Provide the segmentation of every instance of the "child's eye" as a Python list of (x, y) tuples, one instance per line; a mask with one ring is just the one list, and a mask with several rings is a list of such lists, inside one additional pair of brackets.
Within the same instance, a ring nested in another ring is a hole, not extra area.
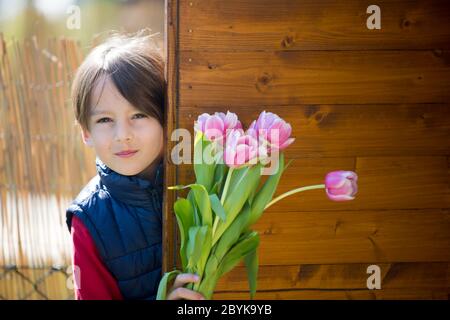
[(113, 121), (109, 118), (106, 117), (102, 118), (96, 121), (96, 123), (106, 123), (110, 121)]
[(147, 115), (140, 113), (139, 114), (135, 114), (134, 117), (139, 118), (147, 118)]

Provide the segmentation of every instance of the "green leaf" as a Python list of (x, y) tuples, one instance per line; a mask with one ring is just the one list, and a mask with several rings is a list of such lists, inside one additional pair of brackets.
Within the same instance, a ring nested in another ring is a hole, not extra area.
[[(198, 244), (202, 246), (201, 251), (201, 255), (197, 263), (197, 268), (196, 268), (199, 275), (202, 275), (204, 271), (209, 255), (210, 255), (212, 239), (212, 231), (210, 227), (208, 226), (203, 226), (201, 230), (200, 231), (201, 235), (200, 239), (201, 243)], [(194, 289), (198, 289), (199, 283), (194, 284)]]
[(194, 194), (193, 190), (190, 190), (188, 194), (187, 198), (190, 202), (193, 209), (194, 220), (194, 224), (200, 226), (202, 223), (201, 217), (198, 211), (199, 211), (197, 205)]
[(167, 187), (167, 189), (172, 190), (180, 190), (188, 187), (184, 185), (174, 185), (176, 186), (171, 186)]
[(207, 152), (211, 149), (211, 142), (206, 138), (202, 132), (198, 131), (195, 136), (194, 147), (194, 169), (197, 183), (203, 185), (207, 191), (211, 190), (213, 184), (215, 168), (215, 163), (213, 160), (211, 152)]
[(188, 244), (186, 250), (186, 255), (188, 259), (187, 269), (191, 272), (199, 272), (198, 267), (206, 265), (206, 259), (207, 257), (201, 260), (205, 253), (206, 249), (209, 256), (209, 252), (211, 244), (211, 236), (207, 242), (209, 233), (210, 226), (194, 226), (189, 229), (189, 237)]
[(187, 260), (185, 248), (187, 241), (189, 229), (194, 225), (194, 210), (189, 200), (181, 198), (176, 201), (174, 205), (174, 209), (179, 229), (181, 238), (180, 254), (182, 263), (183, 269), (187, 267)]
[[(182, 186), (180, 185), (172, 187), (173, 189), (178, 190), (187, 188), (191, 188), (194, 196), (195, 202), (200, 212), (202, 220), (203, 225), (207, 225), (212, 227), (212, 215), (211, 206), (207, 190), (203, 185), (199, 184), (189, 184), (191, 185)], [(192, 202), (192, 197), (190, 199)]]
[(201, 293), (206, 299), (211, 299), (212, 296), (218, 280), (219, 280), (219, 276), (216, 272), (209, 275), (208, 275), (203, 278), (197, 291)]
[(210, 194), (217, 194), (218, 192), (219, 187), (220, 183), (221, 182), (215, 182), (209, 193)]
[(249, 285), (250, 293), (250, 299), (253, 299), (255, 295), (256, 291), (257, 284), (258, 268), (258, 254), (257, 247), (255, 250), (246, 255), (244, 259), (244, 263), (246, 267), (248, 281)]
[(238, 186), (242, 183), (249, 172), (251, 168), (250, 166), (244, 166), (244, 167), (237, 169), (233, 170), (230, 182), (228, 189), (227, 194), (228, 195), (232, 194)]
[(214, 251), (215, 255), (220, 262), (224, 256), (235, 243), (237, 243), (245, 225), (247, 223), (251, 213), (249, 204), (247, 202), (242, 210), (231, 224), (225, 231), (220, 238), (217, 243)]
[(213, 236), (213, 245), (218, 241), (220, 237), (224, 232), (231, 224), (241, 210), (243, 206), (247, 200), (252, 190), (258, 186), (260, 179), (260, 171), (261, 165), (257, 165), (250, 168), (245, 175), (243, 175), (240, 179), (236, 181), (236, 185), (234, 191), (228, 194), (225, 201), (223, 206), (226, 213), (226, 221), (222, 223), (219, 223), (215, 233)]
[(202, 218), (202, 224), (205, 225), (212, 227), (212, 215), (210, 199), (208, 195), (208, 193), (206, 189), (203, 185), (195, 184), (190, 185), (190, 186), (194, 193), (194, 196)]
[[(257, 190), (257, 187), (256, 187), (252, 190), (251, 191), (249, 195), (248, 200), (248, 201), (250, 205), (252, 204)], [(258, 184), (259, 186), (259, 183)]]
[(213, 251), (210, 254), (207, 261), (204, 271), (204, 273), (206, 277), (212, 275), (216, 273), (218, 265), (219, 265), (219, 260), (216, 256), (213, 249)]
[(279, 183), (282, 174), (284, 170), (284, 154), (280, 152), (278, 171), (274, 174), (269, 176), (262, 187), (257, 193), (253, 202), (252, 203), (251, 216), (247, 227), (257, 221), (261, 215), (266, 205), (271, 201)]
[(195, 272), (194, 268), (201, 255), (201, 246), (199, 246), (201, 236), (199, 232), (201, 226), (194, 226), (189, 229), (189, 234), (188, 243), (186, 249), (186, 255), (188, 260), (187, 269), (190, 272)]
[(237, 265), (241, 259), (257, 248), (259, 244), (259, 236), (257, 232), (253, 231), (247, 235), (240, 241), (236, 245), (232, 247), (228, 253), (227, 253), (219, 264), (218, 273), (221, 276), (233, 269)]
[[(239, 245), (241, 246), (245, 245), (244, 240), (253, 236), (249, 231), (240, 237), (239, 229), (240, 231), (243, 225), (242, 221), (244, 214), (248, 217), (250, 212), (248, 204), (245, 206), (249, 209), (240, 213), (231, 226), (227, 229), (211, 252), (208, 258), (201, 283), (198, 287), (198, 291), (200, 292), (208, 299), (212, 296), (216, 284), (222, 273), (221, 268), (223, 267), (224, 255), (228, 260), (224, 262), (226, 264), (230, 263), (231, 256), (234, 254), (228, 249), (239, 242), (243, 242)], [(239, 250), (239, 246), (234, 246), (234, 253)], [(231, 265), (232, 268), (243, 256), (237, 258), (236, 263)], [(222, 264), (222, 267), (218, 265)]]
[(171, 283), (176, 276), (182, 272), (178, 270), (172, 270), (174, 271), (167, 272), (165, 273), (160, 282), (158, 288), (156, 300), (166, 300), (167, 298), (167, 287), (169, 283)]
[(214, 175), (214, 182), (213, 186), (210, 191), (210, 194), (221, 194), (224, 180), (228, 171), (228, 167), (225, 164), (221, 163), (217, 163)]
[(224, 222), (226, 219), (226, 214), (222, 205), (217, 195), (215, 194), (210, 194), (209, 197), (212, 209), (218, 217), (219, 216)]

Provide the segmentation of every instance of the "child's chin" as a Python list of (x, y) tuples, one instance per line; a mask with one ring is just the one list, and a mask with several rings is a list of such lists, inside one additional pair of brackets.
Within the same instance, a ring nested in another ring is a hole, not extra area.
[(138, 174), (140, 172), (138, 171), (129, 171), (125, 172), (118, 172), (121, 174), (125, 176), (134, 176)]
[(137, 170), (123, 169), (119, 167), (115, 169), (113, 168), (111, 168), (111, 169), (120, 174), (126, 176), (132, 176), (136, 175), (141, 171)]

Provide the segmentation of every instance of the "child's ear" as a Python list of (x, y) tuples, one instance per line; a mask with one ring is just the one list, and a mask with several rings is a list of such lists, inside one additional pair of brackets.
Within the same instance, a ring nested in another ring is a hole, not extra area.
[(90, 147), (93, 147), (92, 137), (87, 129), (82, 128), (81, 131), (82, 139), (85, 144)]

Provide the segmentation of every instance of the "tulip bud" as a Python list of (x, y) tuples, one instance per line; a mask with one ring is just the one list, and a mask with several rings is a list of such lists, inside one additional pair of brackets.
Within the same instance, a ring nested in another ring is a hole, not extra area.
[(325, 185), (326, 193), (329, 199), (335, 201), (344, 201), (353, 200), (358, 188), (357, 187), (357, 173), (350, 171), (344, 171), (335, 171), (328, 173), (325, 179)]

